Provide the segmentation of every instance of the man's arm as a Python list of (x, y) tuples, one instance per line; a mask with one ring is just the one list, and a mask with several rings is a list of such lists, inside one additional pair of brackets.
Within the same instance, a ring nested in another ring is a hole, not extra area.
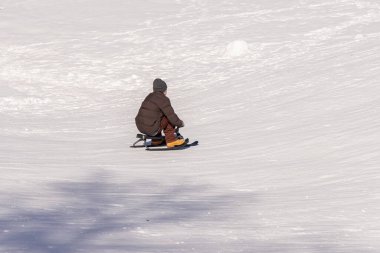
[(169, 99), (166, 96), (160, 108), (165, 115), (167, 117), (171, 124), (175, 125), (173, 126), (183, 127), (184, 125), (183, 121), (178, 117), (173, 108)]

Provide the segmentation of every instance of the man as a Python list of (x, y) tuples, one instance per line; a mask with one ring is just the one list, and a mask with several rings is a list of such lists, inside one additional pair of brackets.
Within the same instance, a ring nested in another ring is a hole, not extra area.
[[(166, 144), (168, 148), (174, 148), (172, 147), (183, 145), (185, 142), (185, 140), (181, 138), (177, 138), (175, 132), (175, 127), (184, 127), (184, 122), (181, 120), (179, 118), (172, 107), (169, 98), (166, 96), (167, 92), (167, 85), (162, 79), (156, 78), (153, 83), (153, 92), (148, 95), (143, 102), (135, 119), (136, 125), (140, 132), (150, 136), (162, 136), (161, 134), (162, 130), (164, 132)], [(152, 145), (159, 145), (163, 142), (153, 142)]]

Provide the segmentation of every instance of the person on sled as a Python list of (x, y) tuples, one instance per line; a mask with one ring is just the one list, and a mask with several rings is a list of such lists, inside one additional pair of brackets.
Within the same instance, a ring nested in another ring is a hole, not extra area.
[[(177, 138), (175, 130), (175, 127), (184, 127), (184, 123), (177, 115), (171, 105), (170, 99), (167, 96), (167, 85), (162, 79), (156, 78), (153, 83), (153, 92), (148, 95), (142, 103), (142, 104), (135, 119), (136, 125), (140, 132), (149, 136), (162, 136), (162, 131), (164, 132), (166, 144), (168, 148), (174, 148), (172, 147), (183, 145), (186, 141), (182, 138)], [(164, 140), (153, 140), (151, 145), (161, 145)]]

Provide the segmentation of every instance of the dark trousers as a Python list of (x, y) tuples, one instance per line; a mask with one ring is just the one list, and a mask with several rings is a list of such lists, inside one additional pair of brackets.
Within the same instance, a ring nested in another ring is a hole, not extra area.
[(160, 128), (157, 135), (155, 136), (162, 136), (161, 133), (163, 131), (165, 136), (165, 140), (167, 144), (168, 143), (176, 141), (175, 128), (169, 121), (165, 115), (161, 120)]

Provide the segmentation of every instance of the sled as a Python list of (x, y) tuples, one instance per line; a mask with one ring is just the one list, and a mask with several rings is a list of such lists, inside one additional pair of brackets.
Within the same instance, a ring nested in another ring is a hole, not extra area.
[[(145, 148), (145, 150), (152, 151), (161, 151), (180, 150), (187, 149), (187, 148), (198, 145), (198, 141), (195, 141), (190, 143), (188, 138), (186, 139), (184, 144), (170, 148), (166, 147), (165, 138), (164, 136), (151, 136), (144, 134), (139, 134), (135, 135), (138, 140), (134, 142), (132, 146), (129, 147), (134, 148)], [(152, 141), (162, 141), (162, 145), (152, 145)], [(183, 138), (181, 134), (179, 133), (177, 128), (176, 133), (178, 138)]]

